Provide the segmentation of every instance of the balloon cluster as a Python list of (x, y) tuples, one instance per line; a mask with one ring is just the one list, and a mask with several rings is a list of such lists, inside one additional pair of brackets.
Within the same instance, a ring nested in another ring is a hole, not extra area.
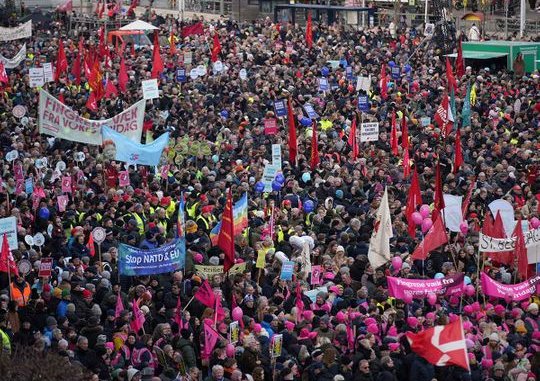
[[(285, 182), (285, 178), (283, 174), (282, 173), (278, 173), (272, 182), (272, 190), (277, 192), (281, 191), (282, 188)], [(265, 186), (264, 182), (262, 181), (257, 181), (259, 182), (255, 183), (254, 189), (256, 193), (260, 193), (264, 192)]]
[(412, 213), (412, 219), (415, 224), (420, 226), (423, 234), (427, 233), (432, 226), (433, 222), (431, 218), (431, 209), (427, 204), (423, 204), (417, 212)]
[(538, 229), (536, 228), (540, 227), (540, 219), (536, 217), (532, 217), (530, 220), (530, 224), (533, 229)]

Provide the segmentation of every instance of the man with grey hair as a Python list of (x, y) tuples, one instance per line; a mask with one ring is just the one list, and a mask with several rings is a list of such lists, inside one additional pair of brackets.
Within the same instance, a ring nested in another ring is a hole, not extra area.
[(219, 365), (214, 365), (212, 368), (212, 374), (205, 379), (205, 381), (230, 381), (230, 380), (224, 377), (224, 370), (223, 366)]

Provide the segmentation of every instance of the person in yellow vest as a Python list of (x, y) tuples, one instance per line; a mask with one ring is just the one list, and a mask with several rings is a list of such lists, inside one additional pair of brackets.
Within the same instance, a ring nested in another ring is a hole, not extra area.
[(8, 322), (7, 317), (3, 317), (3, 318), (0, 324), (0, 329), (1, 349), (2, 353), (10, 355), (11, 353), (11, 339), (10, 337), (6, 332)]
[(134, 210), (131, 214), (131, 215), (135, 220), (137, 224), (137, 227), (139, 234), (144, 235), (145, 229), (145, 223), (142, 204), (139, 203), (134, 206)]
[(161, 231), (165, 233), (167, 232), (168, 224), (168, 220), (165, 209), (159, 206), (156, 210), (157, 224), (156, 222), (157, 227), (159, 227)]
[(207, 205), (203, 207), (202, 208), (202, 214), (200, 215), (196, 218), (196, 222), (200, 229), (202, 229), (205, 233), (209, 233), (213, 227), (216, 220), (215, 216), (212, 213), (213, 209), (213, 205)]
[(23, 277), (17, 276), (10, 286), (11, 299), (18, 303), (19, 308), (24, 308), (28, 303), (30, 299), (31, 292), (31, 288), (28, 282), (25, 281)]

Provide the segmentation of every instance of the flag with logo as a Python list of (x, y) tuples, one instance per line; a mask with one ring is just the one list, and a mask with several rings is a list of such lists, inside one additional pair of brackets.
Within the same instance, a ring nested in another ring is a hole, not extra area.
[(390, 246), (389, 240), (393, 237), (391, 216), (389, 206), (387, 189), (385, 187), (385, 191), (380, 203), (377, 213), (373, 231), (370, 241), (368, 256), (369, 261), (373, 268), (375, 269), (385, 264), (391, 259)]

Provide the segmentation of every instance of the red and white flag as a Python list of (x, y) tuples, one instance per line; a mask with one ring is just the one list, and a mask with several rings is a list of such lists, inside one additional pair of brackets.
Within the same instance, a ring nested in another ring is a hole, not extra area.
[(468, 356), (464, 333), (461, 318), (445, 326), (438, 325), (416, 334), (408, 331), (406, 335), (412, 350), (417, 354), (425, 359), (430, 363), (437, 366), (448, 366), (453, 365), (461, 367), (469, 371), (470, 369)]
[(454, 122), (454, 116), (453, 116), (448, 96), (449, 95), (445, 94), (442, 99), (440, 106), (438, 107), (434, 117), (435, 121), (439, 126), (441, 128), (441, 132), (444, 137), (448, 136), (452, 130)]

